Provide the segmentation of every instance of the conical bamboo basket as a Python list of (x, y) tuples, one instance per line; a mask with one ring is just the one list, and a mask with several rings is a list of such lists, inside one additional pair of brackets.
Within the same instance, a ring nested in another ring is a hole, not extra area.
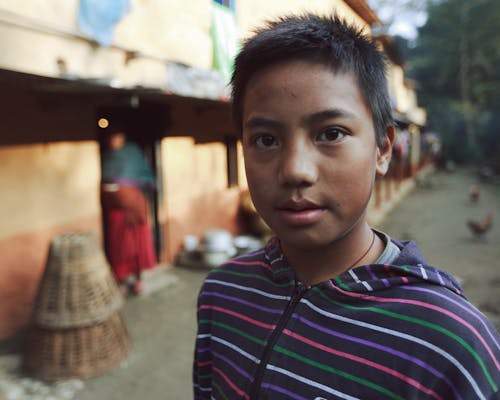
[(70, 328), (83, 327), (104, 321), (123, 306), (123, 298), (118, 288), (107, 261), (95, 235), (90, 233), (73, 233), (56, 236), (51, 244), (44, 275), (41, 282), (35, 306), (34, 315), (35, 324), (44, 328)]
[(71, 329), (49, 329), (33, 326), (28, 333), (25, 344), (22, 369), (25, 373), (36, 378), (49, 381), (56, 381), (72, 379), (84, 379), (100, 375), (117, 366), (126, 359), (130, 348), (130, 340), (122, 315), (118, 311), (105, 321), (88, 327), (82, 327)]
[(23, 357), (23, 371), (36, 378), (52, 381), (80, 378), (87, 378), (99, 375), (115, 367), (126, 359), (130, 346), (130, 338), (120, 310), (123, 304), (123, 300), (95, 234), (87, 233), (72, 233), (57, 236), (52, 240), (45, 270), (38, 293), (34, 313), (34, 323), (28, 331)]

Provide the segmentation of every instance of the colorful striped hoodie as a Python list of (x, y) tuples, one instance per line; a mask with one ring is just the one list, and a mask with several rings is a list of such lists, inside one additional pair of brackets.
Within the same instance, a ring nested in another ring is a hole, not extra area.
[(194, 399), (294, 399), (298, 400), (345, 399), (463, 399), (498, 399), (500, 378), (499, 336), (492, 324), (463, 295), (459, 284), (447, 273), (426, 264), (415, 243), (391, 240), (402, 250), (394, 265), (374, 264), (355, 268), (334, 279), (306, 288), (297, 281), (281, 250), (278, 240), (273, 239), (261, 250), (235, 259), (210, 272), (199, 293), (198, 328), (194, 366)]

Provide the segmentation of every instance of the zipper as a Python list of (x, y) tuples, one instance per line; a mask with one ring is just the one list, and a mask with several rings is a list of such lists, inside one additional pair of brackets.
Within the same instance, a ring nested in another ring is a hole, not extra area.
[(301, 282), (297, 281), (292, 295), (286, 307), (268, 341), (268, 343), (264, 351), (258, 368), (255, 375), (255, 379), (251, 389), (249, 398), (252, 400), (258, 400), (257, 396), (260, 389), (267, 365), (272, 355), (272, 350), (278, 339), (288, 322), (297, 305), (305, 293), (309, 288), (302, 284)]

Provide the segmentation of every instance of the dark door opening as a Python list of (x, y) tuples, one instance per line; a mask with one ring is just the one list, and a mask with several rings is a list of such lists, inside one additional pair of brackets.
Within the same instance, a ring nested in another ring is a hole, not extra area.
[[(127, 141), (134, 143), (138, 146), (154, 174), (154, 189), (144, 192), (148, 200), (150, 225), (157, 259), (160, 260), (164, 251), (163, 232), (159, 218), (161, 205), (163, 200), (163, 185), (161, 151), (161, 139), (166, 131), (168, 118), (168, 107), (149, 104), (135, 106), (137, 107), (118, 106), (100, 107), (96, 113), (96, 126), (100, 148), (101, 160), (105, 148), (103, 140), (105, 133), (113, 127), (118, 126), (126, 133)], [(106, 222), (104, 217), (102, 222), (104, 230), (106, 230)]]

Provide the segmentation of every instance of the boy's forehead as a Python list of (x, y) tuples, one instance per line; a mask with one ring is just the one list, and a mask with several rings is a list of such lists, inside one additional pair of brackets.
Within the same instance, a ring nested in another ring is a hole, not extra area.
[(298, 102), (313, 98), (326, 101), (338, 96), (354, 96), (360, 98), (363, 103), (367, 104), (357, 78), (352, 71), (336, 69), (330, 66), (321, 63), (297, 60), (275, 63), (259, 70), (249, 80), (243, 98), (243, 113), (250, 103), (256, 104), (249, 100), (257, 96), (260, 100), (271, 99), (284, 93), (293, 101)]
[[(351, 70), (336, 68), (335, 67), (318, 62), (312, 62), (304, 60), (291, 60), (281, 62), (273, 63), (257, 70), (248, 80), (245, 90), (245, 95), (254, 88), (257, 83), (261, 84), (262, 80), (274, 81), (285, 74), (289, 76), (289, 72), (292, 70), (297, 74), (296, 77), (298, 77), (303, 73), (307, 73), (314, 71), (322, 70), (328, 72), (323, 76), (329, 77), (333, 80), (335, 80), (340, 76), (348, 78), (350, 83), (354, 85), (356, 90), (360, 89), (359, 81), (355, 73)], [(290, 80), (284, 84), (294, 84), (293, 80)]]

